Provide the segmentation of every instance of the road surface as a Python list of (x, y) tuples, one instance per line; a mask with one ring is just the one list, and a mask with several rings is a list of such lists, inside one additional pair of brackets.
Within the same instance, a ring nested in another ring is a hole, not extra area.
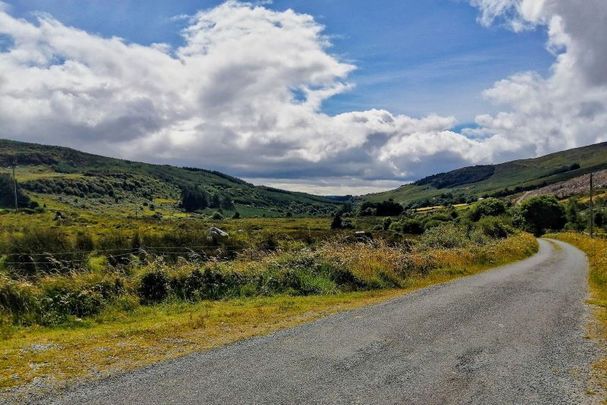
[(527, 260), (443, 285), (427, 288), (381, 304), (328, 317), (310, 324), (147, 368), (140, 371), (77, 387), (52, 400), (45, 399), (44, 403), (136, 404), (222, 404), (307, 403), (416, 404), (471, 403), (476, 404), (517, 403), (570, 404), (591, 402), (585, 395), (589, 367), (595, 354), (594, 345), (585, 337), (587, 258), (578, 250), (561, 242), (541, 240), (539, 253)]

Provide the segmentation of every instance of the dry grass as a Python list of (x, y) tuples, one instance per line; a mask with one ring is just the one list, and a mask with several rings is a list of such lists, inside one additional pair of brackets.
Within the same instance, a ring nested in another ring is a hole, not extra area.
[[(587, 254), (590, 266), (589, 282), (591, 298), (589, 303), (593, 306), (594, 312), (597, 322), (591, 329), (591, 333), (592, 337), (598, 340), (604, 349), (607, 342), (607, 240), (599, 239), (592, 239), (588, 236), (577, 233), (563, 233), (549, 236), (571, 244), (582, 250)], [(596, 362), (594, 366), (597, 382), (604, 392), (607, 392), (607, 356), (603, 354), (603, 357)]]

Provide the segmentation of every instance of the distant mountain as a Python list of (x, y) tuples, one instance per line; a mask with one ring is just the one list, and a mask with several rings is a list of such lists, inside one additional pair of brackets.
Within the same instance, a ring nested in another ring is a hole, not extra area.
[(284, 215), (290, 213), (294, 215), (324, 215), (333, 213), (340, 205), (338, 200), (250, 184), (242, 180), (220, 172), (201, 169), (149, 164), (99, 156), (63, 147), (41, 145), (0, 139), (0, 167), (8, 168), (16, 162), (19, 187), (41, 202), (57, 202), (78, 207), (89, 207), (97, 210), (125, 208), (127, 212), (137, 206), (154, 207), (158, 205), (173, 206), (176, 212), (182, 188), (200, 187), (211, 197), (221, 201), (230, 200), (238, 211), (246, 215)]
[(511, 196), (538, 189), (581, 176), (588, 173), (607, 169), (607, 142), (550, 154), (539, 158), (525, 159), (494, 165), (472, 166), (430, 176), (394, 190), (363, 196), (363, 200), (377, 202), (389, 199), (412, 206), (424, 206), (463, 202), (481, 197), (492, 196), (504, 197)]

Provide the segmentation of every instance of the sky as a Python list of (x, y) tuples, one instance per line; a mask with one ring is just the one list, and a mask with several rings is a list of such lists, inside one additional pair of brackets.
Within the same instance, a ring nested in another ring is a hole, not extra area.
[(567, 0), (384, 0), (380, 3), (358, 0), (193, 1), (27, 0), (0, 2), (0, 137), (73, 147), (90, 152), (148, 162), (201, 167), (218, 170), (261, 184), (321, 194), (360, 194), (392, 188), (427, 175), (467, 165), (491, 163), (536, 156), (563, 149), (607, 140), (607, 49), (601, 39), (607, 37), (607, 2), (596, 0), (575, 4)]

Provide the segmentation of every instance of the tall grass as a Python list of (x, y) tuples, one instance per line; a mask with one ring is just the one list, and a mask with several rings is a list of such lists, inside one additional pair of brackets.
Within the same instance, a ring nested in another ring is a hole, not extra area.
[[(333, 294), (344, 292), (400, 287), (406, 286), (411, 277), (423, 277), (438, 269), (462, 271), (469, 267), (499, 263), (528, 256), (536, 247), (535, 239), (526, 234), (520, 234), (506, 239), (484, 240), (480, 243), (462, 235), (456, 247), (433, 247), (423, 241), (415, 245), (390, 244), (382, 240), (363, 243), (328, 242), (312, 248), (301, 246), (295, 250), (277, 250), (244, 254), (231, 261), (212, 261), (202, 264), (184, 259), (174, 263), (159, 258), (145, 264), (133, 257), (134, 263), (131, 267), (112, 267), (61, 274), (44, 275), (33, 282), (20, 280), (0, 279), (0, 310), (5, 322), (17, 325), (39, 324), (44, 325), (57, 325), (74, 322), (81, 318), (93, 316), (108, 307), (129, 308), (139, 305), (154, 305), (160, 302), (214, 300), (238, 297), (265, 296), (284, 294), (296, 296)], [(444, 233), (446, 239), (451, 240), (454, 236)], [(431, 235), (435, 243), (440, 237)]]
[[(588, 258), (590, 267), (589, 279), (589, 283), (591, 295), (591, 302), (594, 307), (594, 312), (598, 323), (595, 337), (599, 339), (603, 345), (607, 340), (607, 240), (603, 239), (593, 239), (586, 235), (572, 232), (548, 235), (546, 235), (571, 244), (585, 252)], [(607, 392), (607, 356), (603, 355), (601, 359), (594, 365), (597, 372), (598, 383), (603, 390)]]

